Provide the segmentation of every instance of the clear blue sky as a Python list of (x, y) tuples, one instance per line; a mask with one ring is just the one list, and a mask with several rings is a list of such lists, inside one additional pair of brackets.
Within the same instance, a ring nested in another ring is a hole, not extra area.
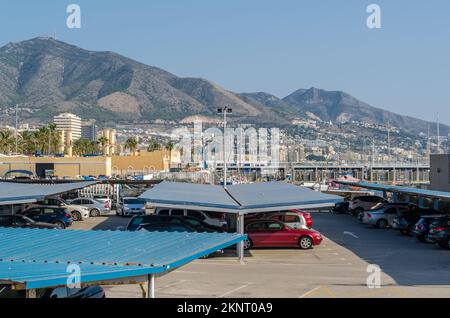
[[(299, 88), (317, 87), (332, 90), (343, 90), (373, 105), (400, 113), (434, 121), (439, 113), (442, 122), (450, 123), (450, 0), (419, 1), (388, 0), (314, 0), (131, 0), (127, 1), (85, 0), (42, 0), (38, 1), (4, 0), (0, 4), (0, 45), (43, 35), (52, 35), (56, 32), (58, 39), (89, 49), (114, 51), (148, 64), (160, 67), (180, 76), (203, 77), (236, 92), (266, 91), (282, 97)], [(82, 11), (82, 30), (69, 30), (66, 26), (66, 6), (71, 3), (80, 4)], [(371, 3), (378, 3), (382, 9), (382, 30), (371, 30), (366, 27), (366, 6)]]

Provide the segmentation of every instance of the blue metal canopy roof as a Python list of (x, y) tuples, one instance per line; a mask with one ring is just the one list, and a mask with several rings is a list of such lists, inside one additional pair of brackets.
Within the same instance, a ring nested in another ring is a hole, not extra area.
[(315, 208), (332, 206), (336, 203), (343, 201), (342, 197), (334, 195), (325, 194), (283, 182), (272, 182), (234, 185), (228, 186), (226, 190), (221, 186), (171, 182), (163, 182), (142, 194), (140, 198), (158, 207), (197, 209), (211, 211), (216, 211), (234, 213), (247, 213), (272, 211), (280, 209), (298, 209)]
[(411, 195), (416, 195), (416, 196), (433, 198), (438, 199), (450, 199), (450, 193), (448, 192), (435, 191), (423, 189), (415, 188), (411, 188), (399, 186), (378, 184), (377, 183), (361, 182), (337, 181), (335, 182), (340, 184), (363, 188), (389, 192), (400, 193)]
[(86, 187), (98, 182), (79, 182), (59, 184), (38, 184), (22, 183), (4, 182), (0, 182), (0, 205), (6, 205), (28, 203), (36, 202), (36, 201), (44, 199), (46, 197), (59, 194)]
[(6, 282), (12, 284), (18, 284), (27, 289), (40, 288), (65, 285), (68, 277), (67, 268), (68, 264), (78, 264), (81, 269), (81, 283), (133, 277), (152, 274), (160, 274), (178, 267), (198, 258), (237, 243), (245, 239), (247, 235), (224, 233), (177, 233), (137, 231), (139, 232), (114, 231), (48, 230), (0, 228), (0, 282)]

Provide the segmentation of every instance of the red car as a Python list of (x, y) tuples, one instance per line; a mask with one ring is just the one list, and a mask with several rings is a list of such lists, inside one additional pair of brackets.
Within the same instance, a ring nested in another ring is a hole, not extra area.
[(319, 245), (323, 239), (320, 233), (314, 230), (306, 229), (295, 229), (291, 228), (282, 222), (275, 220), (268, 219), (264, 220), (258, 220), (249, 222), (245, 228), (245, 233), (249, 236), (244, 242), (244, 249), (248, 250), (254, 247), (299, 247), (302, 249), (309, 249), (316, 245)]

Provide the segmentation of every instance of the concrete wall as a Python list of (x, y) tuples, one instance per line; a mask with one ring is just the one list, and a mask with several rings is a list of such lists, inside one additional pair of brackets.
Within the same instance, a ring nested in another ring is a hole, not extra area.
[(152, 152), (140, 152), (139, 155), (133, 156), (112, 156), (112, 173), (115, 174), (123, 174), (121, 175), (131, 174), (150, 173), (154, 172), (167, 171), (169, 168), (169, 155), (167, 151), (156, 151)]
[(105, 157), (80, 158), (74, 157), (58, 158), (52, 157), (7, 157), (3, 158), (0, 158), (0, 178), (9, 170), (28, 170), (36, 174), (36, 163), (49, 163), (54, 164), (54, 175), (59, 178), (75, 178), (86, 175), (111, 175), (111, 158)]
[(450, 192), (450, 154), (443, 154), (437, 155), (431, 155), (430, 160), (431, 169), (430, 176), (430, 189), (438, 191), (445, 191)]

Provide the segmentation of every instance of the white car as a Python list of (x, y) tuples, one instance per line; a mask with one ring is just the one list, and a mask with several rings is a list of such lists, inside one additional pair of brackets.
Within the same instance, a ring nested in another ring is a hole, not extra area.
[(97, 217), (101, 215), (108, 215), (110, 211), (110, 206), (109, 201), (103, 202), (90, 198), (77, 198), (69, 202), (73, 205), (84, 206), (88, 208), (90, 212), (90, 216), (93, 217)]
[(227, 227), (228, 225), (223, 213), (217, 212), (212, 212), (197, 210), (176, 209), (162, 208), (156, 208), (155, 214), (160, 215), (184, 216), (189, 216), (194, 217), (211, 225), (222, 227)]
[(44, 205), (47, 206), (56, 206), (64, 208), (67, 212), (71, 214), (73, 221), (81, 221), (90, 217), (90, 212), (89, 207), (71, 204), (70, 204), (59, 198), (49, 198), (51, 199), (46, 199), (30, 204), (25, 207), (27, 209), (34, 206)]

